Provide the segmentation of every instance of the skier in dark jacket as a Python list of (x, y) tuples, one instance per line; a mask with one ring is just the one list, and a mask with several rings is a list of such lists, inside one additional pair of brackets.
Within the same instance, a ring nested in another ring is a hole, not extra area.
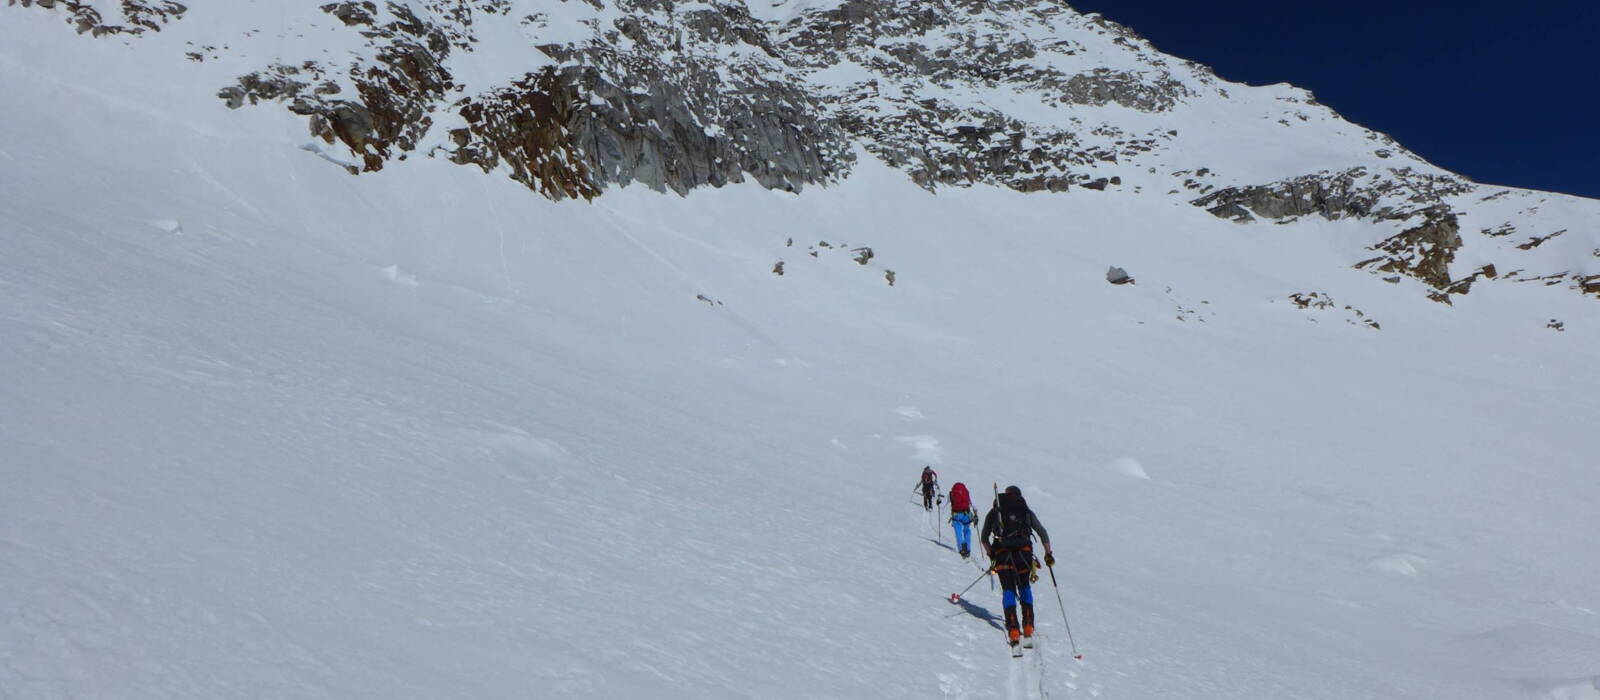
[[(1004, 615), (1010, 644), (1017, 645), (1020, 638), (1032, 639), (1034, 631), (1034, 613), (1031, 583), (1036, 565), (1032, 548), (1032, 536), (1036, 534), (1045, 551), (1045, 564), (1053, 566), (1054, 560), (1048, 535), (1038, 519), (1028, 507), (1018, 487), (1011, 486), (997, 496), (994, 508), (986, 515), (980, 535), (980, 542), (992, 561), (992, 570), (998, 574), (1003, 591)], [(1016, 608), (1019, 600), (1022, 608), (1020, 626)]]
[(929, 466), (925, 466), (920, 478), (918, 485), (914, 488), (920, 490), (923, 499), (925, 510), (933, 510), (935, 503), (935, 497), (939, 492), (936, 472)]

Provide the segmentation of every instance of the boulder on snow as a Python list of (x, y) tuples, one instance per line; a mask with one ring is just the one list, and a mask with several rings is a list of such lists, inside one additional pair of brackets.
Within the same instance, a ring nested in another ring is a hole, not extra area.
[(1132, 284), (1136, 281), (1121, 267), (1111, 266), (1106, 274), (1106, 278), (1108, 282), (1114, 285)]

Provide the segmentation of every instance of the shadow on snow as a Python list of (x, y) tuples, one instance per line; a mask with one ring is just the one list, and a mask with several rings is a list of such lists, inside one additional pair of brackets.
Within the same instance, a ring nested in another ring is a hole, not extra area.
[(1003, 620), (992, 613), (987, 609), (971, 602), (963, 597), (954, 603), (960, 606), (961, 610), (946, 616), (948, 618), (963, 614), (970, 615), (985, 622), (997, 630), (1005, 630)]

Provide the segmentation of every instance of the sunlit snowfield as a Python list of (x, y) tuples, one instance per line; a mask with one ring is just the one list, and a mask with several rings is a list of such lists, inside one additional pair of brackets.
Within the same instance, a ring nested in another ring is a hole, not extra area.
[[(304, 123), (276, 110), (229, 110), (172, 64), (115, 42), (74, 41), (55, 17), (8, 11), (0, 17), (0, 605), (0, 698), (530, 698), (603, 697), (1600, 698), (1600, 604), (1594, 422), (1600, 389), (1596, 301), (1555, 286), (1484, 284), (1450, 308), (1427, 300), (1419, 283), (1384, 284), (1346, 261), (1378, 236), (1357, 222), (1234, 225), (1167, 195), (1097, 192), (1031, 196), (984, 187), (926, 192), (867, 156), (845, 184), (782, 195), (748, 184), (678, 196), (616, 188), (592, 203), (545, 201), (505, 178), (422, 158), (355, 178), (303, 149)], [(958, 607), (946, 599), (979, 574), (949, 550), (950, 531), (912, 502), (911, 488), (924, 463), (986, 502), (991, 483), (1020, 485), (1054, 539), (1061, 594), (1083, 662), (1073, 660), (1048, 578), (1037, 591), (1042, 647), (1015, 663), (1001, 643), (999, 593), (981, 582)], [(1334, 309), (1300, 310), (1286, 297), (1316, 291), (1334, 298)], [(1111, 265), (1127, 268), (1135, 285), (1106, 284)]]

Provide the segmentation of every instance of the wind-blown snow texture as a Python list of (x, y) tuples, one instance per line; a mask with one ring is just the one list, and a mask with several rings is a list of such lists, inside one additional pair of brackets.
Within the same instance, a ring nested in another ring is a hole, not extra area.
[[(0, 698), (390, 698), (617, 697), (1600, 698), (1592, 423), (1599, 389), (1595, 300), (1559, 284), (1483, 283), (1445, 307), (1410, 277), (1389, 286), (1350, 264), (1396, 230), (1357, 216), (1237, 224), (1152, 187), (1030, 194), (988, 184), (928, 191), (859, 144), (847, 178), (793, 194), (746, 181), (675, 196), (617, 186), (592, 201), (535, 197), (519, 182), (425, 157), (352, 178), (308, 147), (304, 119), (273, 110), (229, 110), (208, 87), (238, 72), (161, 53), (240, 20), (203, 9), (136, 39), (74, 37), (59, 15), (33, 6), (0, 10), (0, 364)], [(951, 537), (908, 499), (923, 463), (982, 492), (994, 481), (1020, 484), (1055, 539), (1061, 590), (1084, 661), (1072, 661), (1053, 595), (1040, 589), (1041, 665), (1012, 668), (1000, 642), (998, 595), (980, 583), (959, 607), (944, 600), (977, 574), (937, 541)], [(1595, 272), (1595, 202), (1539, 193), (1483, 191), (1489, 202), (1457, 208), (1466, 237), (1516, 215), (1564, 235), (1521, 251), (1518, 236), (1481, 236), (1451, 263), (1465, 276), (1503, 242), (1542, 274)], [(1107, 267), (1125, 267), (1135, 284), (1107, 285)], [(254, 56), (274, 59), (269, 27)]]

